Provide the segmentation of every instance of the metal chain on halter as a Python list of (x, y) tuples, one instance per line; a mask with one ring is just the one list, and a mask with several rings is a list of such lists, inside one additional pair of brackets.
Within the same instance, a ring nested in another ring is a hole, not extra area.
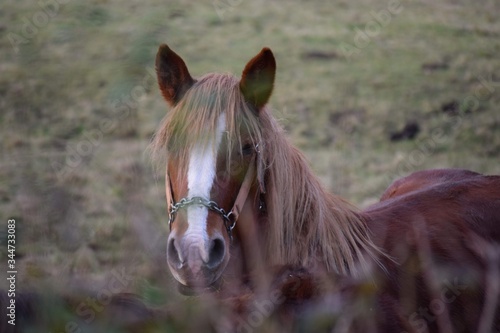
[(236, 224), (236, 220), (232, 219), (233, 212), (226, 213), (224, 209), (218, 206), (216, 202), (200, 197), (194, 197), (190, 198), (182, 198), (178, 203), (172, 204), (169, 213), (169, 228), (171, 228), (171, 225), (175, 219), (175, 216), (178, 210), (192, 205), (196, 205), (205, 207), (212, 211), (216, 212), (223, 218), (225, 226), (231, 240), (232, 240), (232, 231)]
[[(185, 197), (181, 199), (176, 203), (174, 203), (174, 196), (172, 190), (172, 184), (170, 184), (171, 198), (171, 206), (169, 210), (169, 227), (171, 230), (172, 223), (174, 222), (176, 214), (182, 208), (194, 205), (205, 207), (219, 214), (222, 218), (230, 239), (232, 242), (232, 232), (235, 227), (236, 223), (244, 203), (245, 202), (250, 189), (250, 184), (254, 181), (256, 157), (254, 155), (247, 171), (239, 192), (231, 210), (228, 213), (215, 202), (201, 197), (193, 197), (189, 198)], [(261, 211), (265, 210), (265, 204), (261, 197), (259, 205), (259, 210)], [(260, 148), (258, 143), (254, 146), (256, 156), (260, 156)]]

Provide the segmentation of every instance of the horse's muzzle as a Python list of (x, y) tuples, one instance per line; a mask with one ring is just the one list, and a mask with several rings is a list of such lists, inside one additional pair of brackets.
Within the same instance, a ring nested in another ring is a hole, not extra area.
[(220, 236), (215, 236), (208, 239), (189, 237), (191, 238), (182, 237), (172, 233), (169, 237), (167, 251), (167, 259), (169, 267), (176, 280), (186, 287), (194, 289), (204, 289), (214, 284), (220, 277), (228, 262), (229, 258), (228, 248), (225, 239)]

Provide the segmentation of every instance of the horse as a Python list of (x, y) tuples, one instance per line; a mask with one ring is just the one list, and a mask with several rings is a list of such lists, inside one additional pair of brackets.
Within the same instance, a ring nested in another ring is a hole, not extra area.
[(460, 169), (433, 169), (429, 170), (423, 170), (414, 172), (408, 176), (399, 179), (395, 181), (385, 190), (379, 201), (383, 201), (393, 197), (401, 195), (421, 189), (440, 184), (458, 182), (470, 177), (483, 177), (479, 173), (468, 170)]
[[(162, 43), (156, 55), (156, 69), (159, 89), (170, 108), (150, 143), (154, 159), (165, 158), (165, 189), (170, 231), (167, 242), (167, 264), (182, 293), (193, 294), (212, 292), (218, 297), (236, 297), (240, 294), (269, 292), (269, 285), (276, 286), (286, 298), (307, 301), (313, 308), (325, 300), (324, 285), (334, 286), (329, 292), (331, 296), (346, 286), (345, 290), (362, 290), (367, 283), (371, 288), (369, 306), (374, 325), (370, 330), (380, 332), (487, 332), (500, 329), (500, 176), (486, 176), (471, 171), (446, 169), (419, 172), (397, 181), (386, 190), (378, 203), (361, 211), (339, 196), (328, 192), (314, 174), (306, 158), (290, 141), (267, 105), (273, 91), (277, 62), (270, 48), (264, 48), (245, 65), (240, 79), (231, 74), (211, 73), (195, 78), (190, 73), (184, 60), (167, 45)], [(339, 292), (345, 302), (356, 303), (352, 295), (359, 292)], [(367, 331), (359, 328), (365, 317), (362, 312), (358, 317), (358, 326), (348, 326), (349, 331)], [(290, 288), (291, 280), (299, 281)]]

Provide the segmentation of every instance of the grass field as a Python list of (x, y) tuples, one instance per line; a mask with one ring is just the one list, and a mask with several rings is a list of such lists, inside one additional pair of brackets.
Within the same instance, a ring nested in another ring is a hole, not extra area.
[[(17, 290), (91, 291), (99, 293), (118, 272), (128, 276), (121, 291), (137, 292), (151, 305), (174, 306), (185, 304), (182, 314), (189, 317), (193, 301), (176, 295), (164, 256), (168, 230), (162, 174), (154, 170), (145, 151), (150, 139), (168, 109), (155, 84), (154, 57), (160, 43), (166, 42), (184, 58), (195, 77), (211, 71), (241, 73), (244, 64), (264, 46), (272, 48), (278, 63), (276, 87), (270, 105), (275, 116), (280, 119), (295, 144), (303, 150), (326, 186), (362, 208), (376, 201), (391, 181), (418, 169), (452, 167), (500, 175), (500, 3), (495, 0), (455, 0), (451, 1), (409, 0), (312, 1), (216, 0), (207, 2), (181, 1), (93, 0), (88, 2), (44, 0), (40, 2), (6, 1), (0, 11), (0, 206), (2, 267), (7, 267), (7, 219), (16, 218)], [(176, 322), (171, 329), (190, 331), (198, 324)], [(6, 269), (0, 269), (0, 287), (6, 289)], [(74, 313), (67, 313), (64, 318), (79, 317)], [(412, 138), (404, 138), (413, 127)]]

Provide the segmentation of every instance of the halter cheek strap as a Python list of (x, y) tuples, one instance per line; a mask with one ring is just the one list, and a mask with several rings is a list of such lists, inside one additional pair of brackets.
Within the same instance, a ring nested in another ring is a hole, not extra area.
[(216, 202), (200, 197), (182, 198), (179, 202), (175, 203), (172, 184), (167, 172), (166, 186), (169, 187), (170, 191), (166, 190), (167, 200), (169, 207), (169, 226), (170, 230), (173, 222), (174, 222), (177, 211), (185, 207), (193, 205), (203, 206), (219, 214), (223, 220), (230, 239), (232, 240), (232, 231), (234, 228), (249, 194), (252, 185), (255, 178), (256, 170), (256, 156), (258, 153), (257, 149), (251, 160), (244, 179), (241, 185), (237, 196), (230, 211), (226, 213), (224, 209), (219, 206)]
[(252, 158), (244, 179), (242, 183), (238, 194), (235, 200), (232, 208), (228, 215), (229, 215), (233, 221), (234, 225), (238, 219), (242, 209), (247, 199), (253, 182), (255, 178), (256, 169), (255, 160), (255, 154)]

